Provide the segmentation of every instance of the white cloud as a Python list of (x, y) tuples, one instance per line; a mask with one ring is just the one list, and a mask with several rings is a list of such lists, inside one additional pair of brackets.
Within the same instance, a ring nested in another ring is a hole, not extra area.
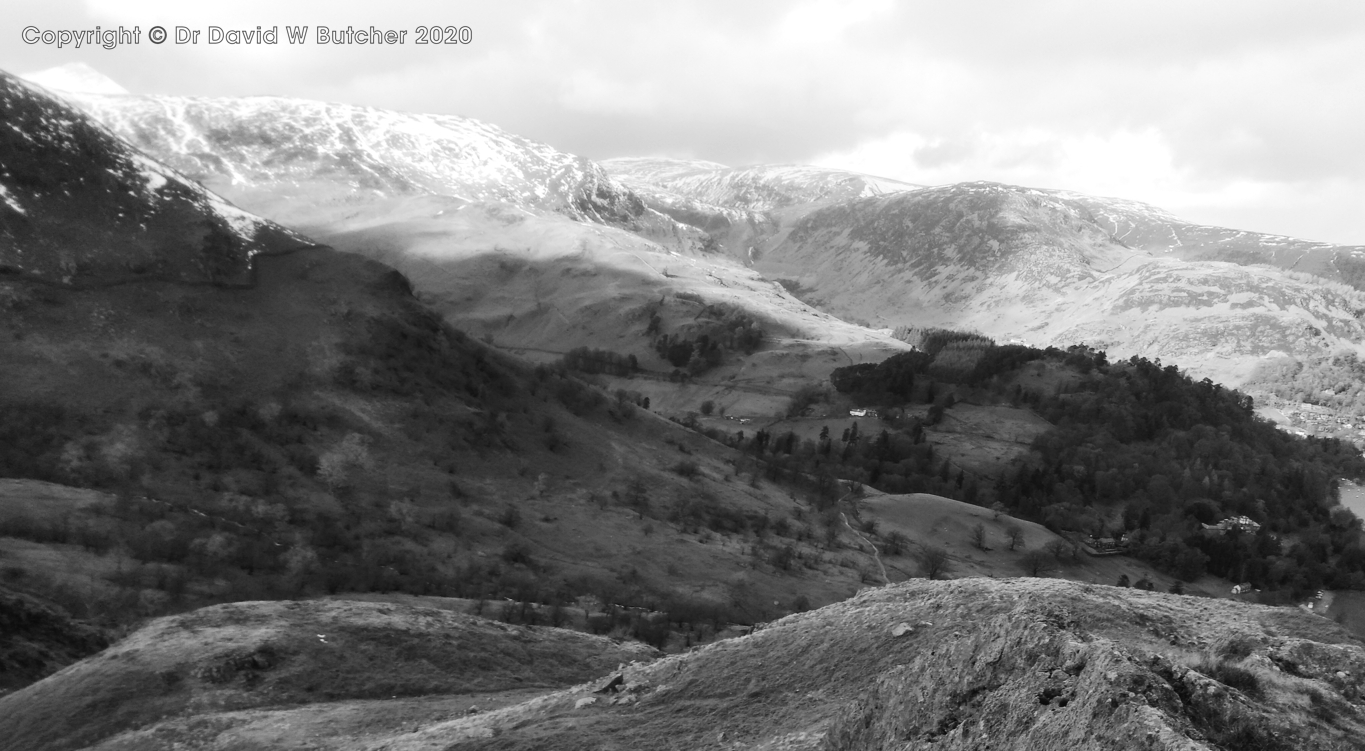
[(640, 81), (630, 82), (609, 79), (592, 70), (578, 70), (569, 75), (562, 85), (558, 100), (568, 109), (592, 114), (646, 116), (660, 114), (662, 99), (660, 93), (652, 83)]
[[(1188, 221), (1349, 244), (1361, 244), (1360, 202), (1365, 193), (1365, 179), (1337, 179), (1306, 181), (1237, 178), (1212, 180), (1195, 167), (1180, 164), (1169, 141), (1158, 129), (1067, 135), (1037, 128), (969, 134), (952, 139), (930, 139), (909, 131), (867, 141), (851, 149), (819, 155), (811, 161), (820, 166), (857, 171), (927, 185), (982, 180), (1124, 198), (1151, 203)], [(1228, 137), (1235, 142), (1246, 135), (1234, 133)]]

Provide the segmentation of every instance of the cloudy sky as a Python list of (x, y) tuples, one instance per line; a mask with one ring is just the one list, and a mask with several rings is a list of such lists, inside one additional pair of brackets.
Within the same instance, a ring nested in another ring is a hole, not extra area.
[[(80, 60), (136, 93), (224, 96), (272, 94), (475, 117), (589, 158), (650, 154), (730, 163), (799, 162), (851, 169), (923, 184), (991, 180), (1151, 201), (1189, 220), (1342, 243), (1365, 244), (1365, 2), (1013, 0), (794, 2), (735, 0), (724, 2), (419, 2), (234, 0), (217, 8), (157, 0), (50, 0), (41, 7), (4, 0), (0, 69), (21, 74)], [(21, 29), (82, 29), (99, 24), (207, 28), (281, 27), (278, 46), (174, 45), (71, 49), (22, 43)], [(282, 28), (290, 25), (409, 30), (406, 45), (384, 47), (288, 45)], [(414, 27), (432, 25), (469, 26), (472, 45), (432, 47), (414, 44)]]

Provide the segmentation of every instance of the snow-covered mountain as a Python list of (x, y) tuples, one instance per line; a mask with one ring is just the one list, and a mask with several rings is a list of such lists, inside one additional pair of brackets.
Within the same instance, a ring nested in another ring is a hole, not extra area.
[(281, 97), (203, 98), (132, 95), (83, 65), (33, 73), (30, 78), (73, 87), (60, 93), (131, 143), (242, 206), (292, 225), (314, 225), (333, 215), (335, 209), (412, 196), (444, 196), (467, 204), (495, 202), (626, 228), (662, 241), (701, 244), (701, 235), (645, 207), (640, 198), (611, 178), (598, 164), (473, 119), (456, 116), (398, 112), (350, 105)]
[(860, 198), (915, 189), (919, 186), (858, 173), (801, 165), (762, 165), (734, 168), (708, 161), (626, 157), (602, 161), (609, 173), (641, 197), (648, 207), (707, 234), (709, 249), (723, 250), (741, 260), (750, 261), (752, 249), (778, 231), (783, 224), (815, 207)]
[[(1196, 238), (1198, 232), (1157, 210), (1135, 209), (1141, 205), (992, 183), (966, 183), (849, 201), (810, 211), (768, 239), (756, 255), (755, 268), (802, 291), (802, 299), (844, 318), (869, 322), (872, 326), (935, 325), (979, 330), (998, 338), (1040, 345), (1090, 344), (1124, 357), (1134, 353), (1171, 361), (1198, 374), (1236, 385), (1264, 356), (1307, 355), (1337, 348), (1358, 349), (1365, 340), (1365, 294), (1340, 282), (1263, 265), (1259, 260), (1280, 238), (1222, 230), (1201, 246), (1164, 246), (1154, 241), (1159, 226), (1172, 227), (1177, 237)], [(1241, 262), (1210, 261), (1223, 237), (1241, 237)], [(1351, 258), (1359, 249), (1315, 246), (1309, 250)], [(1153, 249), (1143, 248), (1133, 240), (1135, 227), (1146, 232)]]
[(1343, 246), (1282, 236), (1186, 222), (1159, 208), (1136, 201), (1098, 197), (1066, 191), (1049, 191), (1053, 195), (1088, 211), (1091, 220), (1106, 230), (1117, 241), (1130, 247), (1161, 252), (1166, 255), (1188, 261), (1224, 261), (1244, 265), (1263, 264), (1345, 283), (1365, 291), (1365, 246)]
[[(135, 144), (244, 206), (337, 246), (383, 260), (413, 276), (417, 289), (459, 325), (529, 347), (613, 346), (648, 302), (678, 291), (748, 307), (794, 337), (845, 345), (862, 336), (884, 349), (886, 336), (822, 316), (753, 274), (777, 280), (819, 310), (881, 331), (908, 324), (966, 328), (1039, 345), (1085, 343), (1111, 349), (1115, 355), (1144, 354), (1236, 385), (1261, 358), (1361, 346), (1365, 250), (1192, 224), (1140, 202), (985, 183), (925, 188), (855, 173), (792, 164), (732, 168), (710, 162), (649, 158), (608, 160), (603, 166), (466, 118), (390, 112), (354, 106), (278, 98), (204, 99), (69, 92), (66, 96)], [(85, 73), (75, 77), (85, 89), (113, 90)]]
[(83, 112), (37, 86), (0, 71), (0, 265), (10, 271), (61, 282), (83, 284), (149, 275), (192, 281), (245, 282), (253, 253), (304, 245), (303, 239), (265, 220), (245, 212), (133, 148)]
[(767, 333), (804, 353), (781, 363), (777, 371), (799, 371), (813, 354), (837, 346), (845, 351), (821, 365), (826, 372), (840, 361), (904, 350), (905, 344), (812, 309), (741, 263), (716, 252), (708, 233), (649, 208), (641, 198), (595, 163), (467, 118), (394, 112), (354, 106), (281, 98), (209, 99), (64, 92), (64, 96), (108, 125), (113, 131), (245, 207), (286, 224), (332, 246), (380, 260), (407, 274), (419, 295), (458, 326), (503, 345), (552, 353), (582, 345), (635, 353), (647, 364), (658, 358), (643, 332), (660, 304), (689, 320), (707, 303), (735, 304), (762, 322)]
[(38, 84), (48, 90), (54, 92), (108, 94), (118, 95), (130, 93), (127, 89), (85, 63), (77, 62), (21, 76), (30, 82)]
[(602, 161), (603, 165), (610, 173), (635, 189), (660, 188), (680, 196), (709, 205), (749, 211), (768, 211), (791, 205), (841, 201), (912, 190), (918, 186), (894, 180), (851, 172), (796, 164), (759, 165), (733, 168), (713, 162), (680, 160), (661, 158), (617, 158)]

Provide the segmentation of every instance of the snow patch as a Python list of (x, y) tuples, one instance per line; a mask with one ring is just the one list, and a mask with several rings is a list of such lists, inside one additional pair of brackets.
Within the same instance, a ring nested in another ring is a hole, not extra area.
[(146, 189), (148, 193), (154, 194), (169, 181), (162, 172), (161, 165), (140, 154), (134, 154), (133, 158), (147, 184)]
[(0, 184), (0, 198), (8, 207), (20, 214), (27, 214), (26, 210), (22, 207), (3, 184)]
[(64, 92), (85, 93), (108, 95), (125, 95), (131, 93), (114, 81), (83, 62), (76, 62), (36, 72), (19, 75), (24, 79), (48, 89)]
[(253, 240), (257, 231), (265, 222), (261, 218), (240, 209), (209, 193), (211, 201), (211, 208), (219, 216), (224, 219), (232, 230), (241, 238), (248, 241)]

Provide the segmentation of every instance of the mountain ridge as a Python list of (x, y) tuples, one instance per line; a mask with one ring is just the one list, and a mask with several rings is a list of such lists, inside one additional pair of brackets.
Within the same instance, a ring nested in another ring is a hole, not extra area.
[(859, 200), (814, 210), (762, 246), (755, 267), (769, 275), (792, 278), (807, 290), (806, 299), (845, 318), (865, 319), (884, 326), (934, 325), (977, 330), (1002, 339), (1061, 346), (1080, 344), (1111, 350), (1116, 356), (1151, 355), (1236, 386), (1262, 359), (1358, 347), (1365, 338), (1365, 297), (1356, 289), (1252, 264), (1181, 259), (1175, 254), (1126, 246), (1088, 216), (1089, 210), (1047, 192), (989, 183), (970, 183)]
[[(12, 272), (63, 284), (103, 283), (152, 276), (221, 283), (246, 283), (253, 254), (303, 247), (311, 243), (287, 229), (240, 209), (120, 141), (110, 130), (42, 89), (0, 71), (0, 112), (7, 127), (0, 129), (0, 147), (5, 171), (0, 177), (0, 265)], [(73, 184), (84, 186), (74, 196), (69, 186)]]
[[(574, 219), (620, 226), (665, 241), (685, 232), (651, 210), (595, 163), (465, 116), (401, 112), (339, 103), (270, 96), (232, 98), (150, 96), (66, 90), (59, 93), (141, 149), (244, 206), (292, 225), (306, 218), (289, 210), (311, 193), (316, 206), (341, 205), (364, 203), (368, 197), (445, 195), (467, 203), (498, 202), (559, 213)], [(58, 79), (55, 71), (45, 71), (32, 76)], [(700, 242), (694, 236), (682, 243)]]

